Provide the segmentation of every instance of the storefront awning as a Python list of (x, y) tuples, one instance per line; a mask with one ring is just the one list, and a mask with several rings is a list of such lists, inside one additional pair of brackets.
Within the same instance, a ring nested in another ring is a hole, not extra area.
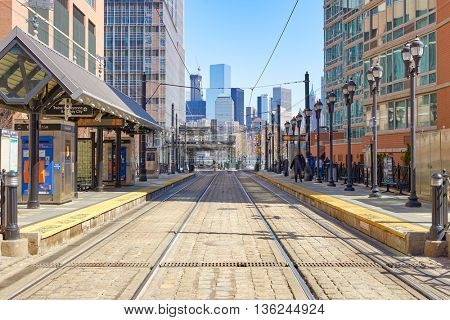
[(70, 98), (75, 102), (95, 108), (100, 112), (122, 118), (130, 122), (152, 130), (162, 130), (158, 124), (138, 103), (86, 70), (33, 37), (16, 26), (0, 44), (0, 98), (9, 107), (18, 107), (22, 109), (38, 100), (43, 102), (44, 98), (51, 97), (54, 102), (56, 96)]

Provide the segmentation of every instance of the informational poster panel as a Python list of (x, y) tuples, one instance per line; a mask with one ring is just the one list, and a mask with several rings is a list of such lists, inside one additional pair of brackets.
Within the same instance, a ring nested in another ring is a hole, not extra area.
[[(53, 174), (54, 167), (53, 160), (53, 137), (49, 136), (41, 136), (39, 139), (39, 178), (38, 193), (44, 195), (53, 195), (54, 191)], [(30, 179), (29, 175), (30, 171), (29, 150), (29, 141), (28, 136), (22, 136), (22, 184), (22, 195), (28, 195), (28, 186)]]
[(389, 156), (385, 156), (387, 157), (384, 157), (383, 166), (383, 180), (385, 184), (392, 184), (393, 182), (393, 158)]

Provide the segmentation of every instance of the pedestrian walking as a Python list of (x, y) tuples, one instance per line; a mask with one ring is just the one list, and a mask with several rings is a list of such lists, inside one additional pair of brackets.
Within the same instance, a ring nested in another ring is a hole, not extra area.
[(299, 155), (296, 155), (293, 160), (290, 166), (291, 169), (294, 169), (294, 176), (296, 184), (298, 180), (299, 177), (301, 183), (302, 181), (302, 171), (301, 160)]

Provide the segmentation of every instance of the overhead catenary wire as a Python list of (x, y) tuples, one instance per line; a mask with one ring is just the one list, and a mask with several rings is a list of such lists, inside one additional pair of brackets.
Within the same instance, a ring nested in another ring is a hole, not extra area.
[(295, 4), (288, 18), (280, 35), (272, 52), (255, 84), (252, 88), (250, 97), (249, 106), (251, 106), (251, 103), (254, 89), (257, 87), (266, 70), (276, 51), (286, 30), (298, 4), (299, 0), (296, 0)]

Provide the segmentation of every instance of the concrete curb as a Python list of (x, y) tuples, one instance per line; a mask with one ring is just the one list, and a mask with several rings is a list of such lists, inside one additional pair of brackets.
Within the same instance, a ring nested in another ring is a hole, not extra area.
[(130, 210), (154, 198), (163, 192), (195, 176), (195, 174), (189, 174), (184, 176), (169, 180), (167, 184), (159, 187), (154, 187), (146, 188), (99, 203), (52, 219), (28, 226), (21, 230), (21, 238), (28, 238), (28, 250), (29, 254), (34, 255), (61, 244), (72, 238), (87, 232), (107, 221), (113, 220)]
[(405, 254), (418, 255), (422, 255), (424, 251), (425, 242), (428, 232), (426, 228), (414, 225), (368, 209), (340, 199), (299, 187), (293, 186), (289, 183), (265, 175), (261, 173), (255, 173), (256, 176), (314, 207), (377, 240)]

